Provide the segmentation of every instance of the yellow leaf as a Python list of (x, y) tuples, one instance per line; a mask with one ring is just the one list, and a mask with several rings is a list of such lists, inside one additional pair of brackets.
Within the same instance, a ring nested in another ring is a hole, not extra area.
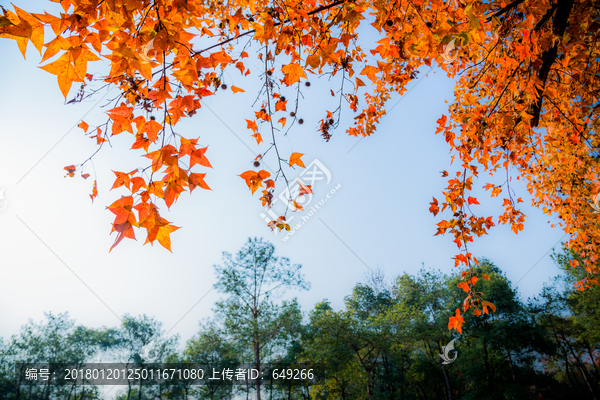
[(171, 251), (171, 245), (170, 234), (175, 231), (179, 229), (180, 228), (172, 225), (167, 225), (159, 228), (158, 235), (157, 233), (156, 238), (163, 247), (170, 251)]
[(361, 71), (360, 75), (365, 75), (373, 82), (374, 82), (378, 79), (377, 78), (374, 74), (378, 72), (378, 69), (375, 67), (367, 65), (367, 66), (363, 67), (365, 68)]
[(35, 18), (28, 13), (21, 9), (13, 5), (16, 12), (19, 17), (30, 25), (32, 30), (31, 34), (29, 38), (33, 44), (38, 50), (41, 54), (42, 47), (44, 43), (44, 28), (42, 24)]
[(83, 80), (77, 74), (74, 67), (69, 60), (69, 53), (66, 53), (57, 60), (40, 68), (52, 74), (57, 75), (59, 87), (65, 98), (66, 99), (73, 81), (83, 82)]
[(57, 36), (54, 40), (50, 41), (46, 46), (47, 48), (44, 53), (41, 62), (42, 63), (55, 55), (61, 50), (66, 50), (72, 46), (66, 39), (61, 36)]

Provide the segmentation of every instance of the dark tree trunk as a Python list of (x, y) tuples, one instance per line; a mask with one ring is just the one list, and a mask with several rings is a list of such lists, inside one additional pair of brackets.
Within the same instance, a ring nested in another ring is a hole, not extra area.
[(574, 350), (566, 338), (562, 334), (563, 340), (568, 348), (582, 374), (584, 380), (588, 389), (594, 400), (597, 400), (596, 390), (592, 385), (589, 379), (589, 375), (587, 369), (583, 364), (580, 359), (575, 353)]
[(142, 390), (142, 380), (140, 380), (139, 389), (138, 396), (138, 400), (141, 400)]
[(513, 381), (514, 382), (516, 383), (516, 378), (515, 374), (514, 369), (512, 358), (510, 352), (510, 350), (507, 350), (507, 355), (511, 372)]
[[(558, 43), (543, 52), (542, 57), (541, 55), (542, 64), (538, 72), (538, 77), (542, 83), (542, 88), (538, 89), (537, 100), (531, 107), (531, 113), (533, 117), (531, 121), (531, 126), (534, 127), (538, 126), (543, 100), (544, 87), (548, 77), (550, 70), (558, 55)], [(563, 36), (567, 26), (567, 22), (571, 12), (574, 0), (559, 0), (557, 6), (553, 23), (553, 33), (559, 36)]]
[(368, 398), (369, 400), (373, 400), (372, 380), (372, 372), (370, 369), (366, 369), (367, 381), (367, 390)]
[(447, 373), (446, 369), (444, 364), (442, 362), (442, 369), (445, 380), (447, 390), (448, 394), (448, 399), (451, 400), (452, 400), (452, 394), (451, 390)]
[(487, 347), (485, 343), (483, 343), (484, 357), (484, 364), (487, 372), (488, 378), (488, 388), (491, 394), (493, 391), (493, 386), (494, 376), (493, 369), (490, 364), (489, 359), (489, 357)]
[(259, 341), (258, 337), (255, 337), (254, 343), (255, 359), (255, 367), (258, 372), (258, 375), (255, 381), (256, 387), (256, 400), (261, 400), (261, 389), (260, 368), (260, 352)]

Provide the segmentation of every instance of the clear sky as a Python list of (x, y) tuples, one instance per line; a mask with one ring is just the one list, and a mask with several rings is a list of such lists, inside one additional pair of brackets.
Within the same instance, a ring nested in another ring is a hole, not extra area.
[[(30, 319), (41, 321), (44, 312), (67, 312), (80, 323), (90, 327), (117, 326), (121, 315), (153, 314), (171, 334), (179, 333), (184, 342), (197, 331), (199, 319), (211, 316), (211, 306), (221, 295), (212, 289), (215, 279), (212, 266), (220, 262), (222, 251), (236, 252), (250, 236), (264, 237), (275, 244), (277, 253), (300, 265), (312, 288), (307, 292), (294, 292), (305, 312), (327, 297), (337, 309), (356, 282), (363, 280), (369, 269), (382, 268), (389, 277), (418, 271), (422, 264), (451, 274), (456, 247), (451, 237), (433, 236), (439, 219), (427, 211), (433, 195), (440, 200), (446, 183), (439, 171), (455, 172), (444, 137), (435, 135), (436, 120), (445, 112), (453, 96), (453, 82), (435, 68), (402, 98), (394, 94), (375, 135), (364, 139), (349, 137), (339, 128), (329, 143), (323, 142), (316, 128), (326, 109), (336, 108), (328, 90), (337, 90), (336, 82), (311, 77), (312, 87), (303, 91), (306, 98), (299, 113), (306, 123), (293, 128), (288, 137), (278, 139), (283, 153), (302, 152), (307, 165), (316, 158), (331, 174), (331, 182), (316, 182), (312, 206), (337, 185), (341, 187), (285, 242), (282, 233), (274, 235), (259, 216), (263, 209), (238, 175), (249, 169), (256, 154), (262, 152), (246, 128), (245, 118), (251, 119), (258, 86), (256, 72), (244, 80), (235, 68), (226, 74), (225, 83), (245, 88), (245, 94), (222, 91), (208, 99), (196, 116), (177, 126), (178, 132), (209, 146), (206, 154), (214, 168), (205, 177), (213, 191), (195, 190), (193, 195), (183, 194), (169, 212), (162, 206), (163, 217), (183, 228), (172, 234), (173, 254), (158, 245), (143, 245), (144, 233), (136, 232), (138, 241), (125, 240), (109, 254), (115, 235), (109, 236), (113, 214), (104, 208), (126, 192), (110, 189), (114, 176), (110, 170), (129, 171), (140, 166), (141, 151), (127, 151), (133, 141), (127, 132), (111, 139), (113, 146), (98, 154), (86, 170), (93, 178), (65, 178), (64, 166), (83, 162), (97, 147), (76, 125), (84, 117), (91, 127), (105, 122), (103, 101), (95, 105), (101, 95), (80, 104), (65, 105), (55, 77), (36, 67), (41, 57), (30, 43), (26, 61), (13, 41), (2, 39), (0, 71), (0, 186), (8, 205), (0, 214), (0, 336), (12, 336)], [(541, 260), (517, 286), (524, 299), (537, 293), (545, 281), (560, 272), (546, 253), (564, 236), (561, 230), (551, 228), (541, 211), (527, 206), (531, 203), (524, 186), (515, 181), (512, 188), (525, 200), (526, 230), (515, 236), (506, 225), (491, 229), (491, 235), (475, 239), (469, 250), (477, 257), (487, 256), (515, 282)], [(483, 189), (475, 192), (482, 205), (472, 209), (480, 215), (498, 215), (503, 200), (489, 199)], [(20, 0), (13, 3), (29, 11), (41, 12), (50, 2)], [(96, 173), (100, 195), (92, 205), (89, 195)], [(479, 188), (488, 182), (502, 183), (504, 178), (483, 176), (475, 184)], [(101, 63), (90, 64), (90, 72), (106, 72)], [(354, 115), (345, 107), (345, 127)], [(308, 215), (299, 212), (292, 224)], [(300, 170), (289, 173), (292, 178), (300, 175)]]

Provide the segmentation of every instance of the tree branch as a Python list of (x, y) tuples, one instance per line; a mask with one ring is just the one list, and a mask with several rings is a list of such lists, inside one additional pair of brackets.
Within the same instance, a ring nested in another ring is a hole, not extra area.
[(491, 21), (493, 17), (497, 17), (503, 14), (504, 14), (514, 8), (515, 8), (525, 0), (516, 0), (502, 8), (492, 15), (488, 17), (487, 18), (487, 22)]
[[(532, 105), (530, 114), (533, 115), (531, 127), (538, 127), (543, 100), (543, 94), (547, 79), (551, 68), (558, 55), (558, 42), (542, 54), (542, 65), (538, 72), (538, 77), (542, 83), (542, 87), (538, 91), (538, 97), (536, 102)], [(574, 0), (559, 0), (553, 24), (553, 33), (558, 36), (562, 37), (566, 29), (569, 16), (570, 16)]]

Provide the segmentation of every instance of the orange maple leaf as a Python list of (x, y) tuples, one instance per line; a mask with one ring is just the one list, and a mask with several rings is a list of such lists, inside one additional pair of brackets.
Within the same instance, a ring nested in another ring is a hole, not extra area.
[(245, 180), (247, 185), (253, 194), (255, 193), (258, 188), (262, 186), (263, 180), (270, 176), (270, 173), (264, 170), (257, 172), (250, 170), (238, 175)]
[(299, 184), (300, 188), (299, 192), (298, 193), (298, 197), (300, 197), (304, 195), (305, 194), (311, 194), (313, 193), (312, 188), (311, 190), (312, 185), (306, 185), (301, 181), (298, 179), (296, 179), (296, 182)]
[(156, 239), (163, 247), (172, 252), (171, 245), (170, 234), (181, 228), (170, 224), (170, 222), (160, 217), (160, 222), (153, 226), (152, 228), (148, 229), (148, 233), (145, 244), (149, 242), (152, 246)]
[(68, 166), (64, 167), (64, 171), (65, 169), (67, 172), (67, 176), (74, 177), (74, 173), (76, 169), (77, 168), (73, 165)]
[(196, 150), (196, 146), (199, 139), (187, 139), (182, 137), (180, 143), (181, 141), (178, 157), (180, 158), (186, 155), (190, 155)]
[[(164, 199), (168, 209), (170, 208), (174, 201), (178, 198), (180, 193), (184, 191), (184, 188), (180, 185), (181, 180), (172, 179), (167, 182), (166, 188), (164, 191)], [(164, 176), (168, 178), (168, 175)]]
[(287, 101), (282, 101), (280, 100), (276, 102), (275, 106), (275, 110), (278, 111), (286, 111), (286, 105)]
[(212, 167), (209, 161), (204, 154), (207, 150), (207, 146), (196, 150), (191, 153), (190, 158), (190, 168), (197, 164), (210, 168), (212, 168)]
[(487, 308), (488, 307), (489, 307), (495, 312), (496, 312), (496, 308), (494, 304), (490, 302), (486, 301), (482, 301), (483, 311), (483, 313), (488, 314), (489, 312)]
[(430, 206), (429, 211), (434, 214), (435, 217), (439, 211), (438, 203), (437, 198), (436, 200), (433, 196), (433, 202), (430, 203)]
[(285, 76), (282, 82), (287, 86), (291, 85), (298, 82), (302, 78), (306, 78), (305, 72), (301, 65), (296, 63), (292, 63), (282, 66), (281, 70), (285, 75)]
[(114, 242), (109, 251), (111, 251), (116, 246), (125, 238), (135, 239), (135, 235), (133, 230), (133, 226), (137, 226), (137, 222), (134, 214), (132, 210), (133, 206), (133, 196), (123, 196), (108, 207), (108, 209), (116, 216), (112, 225), (113, 227), (111, 233), (116, 231), (118, 234)]
[(299, 204), (299, 203), (294, 200), (291, 200), (294, 206), (294, 211), (301, 211), (305, 209)]
[(91, 193), (90, 195), (92, 202), (93, 202), (95, 198), (96, 198), (98, 194), (97, 186), (97, 182), (95, 179), (92, 191), (92, 195)]
[(448, 330), (455, 329), (460, 333), (462, 334), (462, 326), (464, 323), (464, 319), (461, 315), (460, 310), (457, 308), (454, 316), (449, 317)]
[(262, 191), (263, 195), (260, 199), (262, 202), (263, 208), (266, 204), (270, 209), (271, 206), (273, 195), (270, 191), (266, 190), (264, 190)]
[(462, 289), (466, 292), (468, 293), (470, 290), (470, 288), (467, 282), (460, 282), (457, 286), (457, 287)]
[(289, 161), (289, 166), (297, 165), (303, 168), (305, 168), (305, 166), (301, 158), (304, 154), (305, 153), (301, 153), (295, 152), (291, 154)]
[(110, 249), (109, 252), (113, 250), (124, 238), (128, 238), (136, 240), (135, 235), (132, 224), (128, 221), (119, 224), (113, 223), (113, 228), (111, 233), (116, 231), (118, 233), (114, 243), (113, 244)]
[(82, 129), (85, 133), (89, 129), (89, 125), (84, 121), (81, 121), (78, 125), (78, 127)]
[(129, 190), (130, 186), (130, 178), (128, 174), (122, 172), (114, 171), (113, 172), (116, 176), (117, 177), (111, 189), (115, 189), (120, 187), (123, 186), (127, 187)]
[(40, 68), (48, 72), (57, 76), (59, 87), (66, 100), (67, 97), (73, 82), (83, 82), (83, 80), (77, 73), (71, 61), (69, 53), (64, 53), (59, 59)]
[(257, 132), (258, 128), (256, 123), (253, 121), (246, 119), (247, 124), (247, 128), (253, 130), (251, 131)]
[(131, 191), (132, 193), (136, 193), (141, 188), (147, 188), (147, 186), (145, 180), (141, 177), (134, 177), (130, 179), (131, 185)]
[(205, 183), (204, 178), (206, 174), (204, 173), (191, 173), (189, 176), (189, 186), (190, 194), (196, 187), (200, 187), (206, 190), (213, 190)]
[(480, 204), (477, 199), (469, 196), (468, 199), (468, 203), (469, 205), (474, 204)]

